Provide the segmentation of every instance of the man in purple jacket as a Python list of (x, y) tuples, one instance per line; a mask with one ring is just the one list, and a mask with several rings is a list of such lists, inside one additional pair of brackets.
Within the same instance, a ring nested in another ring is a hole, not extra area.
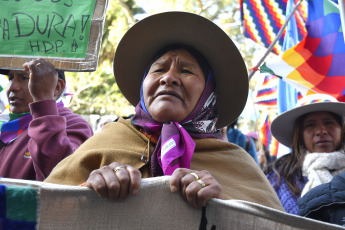
[(43, 181), (50, 173), (57, 163), (74, 152), (83, 142), (93, 135), (92, 127), (79, 115), (73, 113), (69, 108), (65, 108), (60, 97), (65, 87), (65, 77), (63, 71), (56, 71), (53, 65), (43, 59), (39, 59), (24, 64), (24, 71), (0, 70), (0, 73), (8, 76), (9, 82), (6, 91), (10, 107), (10, 111), (0, 114), (0, 177), (34, 180)]

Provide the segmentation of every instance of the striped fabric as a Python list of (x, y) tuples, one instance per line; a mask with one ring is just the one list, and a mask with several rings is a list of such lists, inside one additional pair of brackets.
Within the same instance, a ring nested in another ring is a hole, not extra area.
[(257, 105), (262, 109), (277, 109), (277, 86), (279, 78), (273, 75), (268, 75), (264, 77), (264, 79), (262, 85), (258, 90), (254, 101), (256, 105)]
[[(286, 10), (287, 0), (240, 0), (241, 8), (241, 14), (245, 37), (249, 38), (267, 48), (272, 42), (276, 37), (280, 29), (285, 22), (285, 18)], [(300, 40), (306, 35), (306, 32), (304, 24), (307, 15), (306, 12), (306, 0), (300, 5), (299, 9), (295, 12), (295, 16)], [(274, 46), (273, 51), (275, 54), (279, 54), (281, 50), (285, 35), (285, 31), (278, 43)], [(295, 0), (296, 3), (299, 0)]]
[(270, 126), (272, 121), (276, 116), (278, 114), (271, 112), (266, 112), (268, 113), (263, 113), (260, 118), (261, 122), (258, 127), (260, 138), (262, 142), (265, 146), (269, 152), (271, 156), (277, 156), (278, 151), (278, 147), (279, 143), (271, 134)]

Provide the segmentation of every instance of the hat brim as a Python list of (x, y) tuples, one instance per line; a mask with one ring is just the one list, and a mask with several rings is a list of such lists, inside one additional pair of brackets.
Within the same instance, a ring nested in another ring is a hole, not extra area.
[(277, 139), (277, 141), (283, 144), (288, 147), (292, 147), (293, 138), (293, 134), (296, 120), (301, 116), (313, 112), (331, 112), (336, 114), (342, 117), (345, 115), (345, 103), (339, 102), (321, 102), (319, 103), (310, 104), (295, 108), (285, 112), (280, 115), (273, 120), (271, 124), (271, 132), (273, 136)]
[(217, 100), (216, 105), (219, 117), (216, 125), (219, 129), (232, 123), (241, 113), (246, 103), (248, 94), (248, 75), (246, 67), (242, 57), (235, 45), (224, 31), (211, 21), (201, 16), (195, 14), (184, 12), (166, 12), (150, 16), (140, 21), (127, 31), (120, 42), (115, 52), (113, 69), (116, 81), (121, 91), (127, 100), (135, 107), (140, 100), (140, 89), (144, 73), (150, 61), (159, 50), (167, 45), (176, 44), (181, 44), (190, 46), (199, 51), (208, 61), (212, 69), (216, 83)]
[[(65, 81), (65, 75), (64, 71), (58, 70), (57, 69), (58, 75), (58, 77), (64, 81), (65, 83), (66, 79)], [(8, 74), (10, 70), (6, 69), (0, 69), (0, 74), (4, 75), (8, 75)]]
[(0, 69), (0, 74), (4, 75), (8, 75), (9, 71), (10, 70), (4, 69)]

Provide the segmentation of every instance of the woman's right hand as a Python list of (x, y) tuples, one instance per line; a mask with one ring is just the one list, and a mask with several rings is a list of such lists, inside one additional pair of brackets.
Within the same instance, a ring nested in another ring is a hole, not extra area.
[(139, 191), (141, 183), (141, 174), (139, 170), (129, 165), (125, 165), (115, 162), (107, 166), (103, 166), (102, 168), (92, 171), (85, 185), (90, 188), (94, 189), (101, 198), (107, 198), (113, 200), (124, 201), (129, 194), (136, 195)]

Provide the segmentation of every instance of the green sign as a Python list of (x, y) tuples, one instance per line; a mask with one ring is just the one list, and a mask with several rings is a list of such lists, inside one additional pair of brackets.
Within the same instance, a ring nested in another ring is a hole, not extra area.
[(0, 0), (0, 56), (46, 57), (85, 59), (88, 47), (91, 22), (96, 0)]

